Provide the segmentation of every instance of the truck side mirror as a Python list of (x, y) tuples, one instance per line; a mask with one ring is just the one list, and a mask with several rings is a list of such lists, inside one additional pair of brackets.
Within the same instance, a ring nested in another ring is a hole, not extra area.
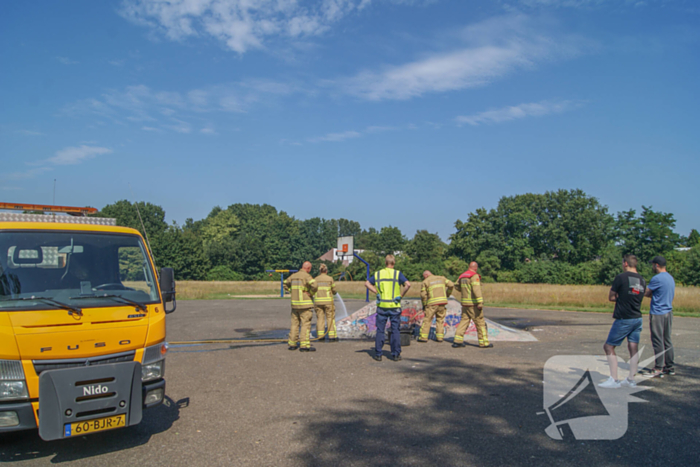
[[(174, 277), (174, 270), (171, 268), (162, 268), (160, 272), (160, 288), (164, 303), (165, 313), (172, 313), (176, 308), (176, 285)], [(169, 302), (173, 302), (173, 308), (169, 311), (166, 304)]]

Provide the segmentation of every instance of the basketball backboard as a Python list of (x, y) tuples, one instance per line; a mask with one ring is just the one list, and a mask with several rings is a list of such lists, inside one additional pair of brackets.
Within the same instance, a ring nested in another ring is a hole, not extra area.
[(354, 250), (354, 236), (344, 236), (342, 237), (338, 237), (337, 246), (337, 250), (336, 255), (340, 257), (353, 256)]

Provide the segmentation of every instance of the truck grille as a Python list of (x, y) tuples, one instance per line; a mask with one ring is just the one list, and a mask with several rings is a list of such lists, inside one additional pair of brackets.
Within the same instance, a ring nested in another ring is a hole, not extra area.
[(33, 363), (35, 371), (38, 376), (42, 371), (99, 365), (133, 361), (135, 356), (135, 351), (126, 352), (89, 358), (77, 359), (43, 360), (34, 360)]

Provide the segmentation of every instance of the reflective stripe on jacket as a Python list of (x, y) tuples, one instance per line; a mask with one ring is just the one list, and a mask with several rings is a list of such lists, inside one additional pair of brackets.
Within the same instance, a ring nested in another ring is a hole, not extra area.
[(291, 292), (291, 302), (292, 308), (301, 309), (312, 308), (314, 304), (312, 297), (317, 292), (317, 287), (316, 282), (311, 275), (304, 271), (300, 271), (293, 274), (283, 282), (286, 290)]
[(334, 280), (329, 275), (325, 274), (321, 274), (315, 278), (316, 283), (318, 287), (318, 290), (314, 298), (314, 302), (317, 304), (328, 304), (333, 303), (334, 299), (333, 297), (336, 293)]
[(386, 268), (374, 273), (375, 287), (377, 290), (379, 298), (378, 306), (382, 308), (400, 308), (401, 305), (394, 302), (395, 297), (401, 296), (401, 287), (399, 283), (400, 271), (390, 268)]
[(461, 297), (460, 301), (463, 306), (472, 306), (480, 304), (483, 304), (483, 298), (481, 290), (480, 277), (478, 274), (474, 273), (468, 276), (463, 274), (456, 285), (459, 289), (461, 293)]
[(454, 284), (443, 276), (434, 275), (429, 277), (422, 282), (421, 293), (421, 297), (424, 305), (444, 305), (448, 303), (448, 298), (454, 288)]

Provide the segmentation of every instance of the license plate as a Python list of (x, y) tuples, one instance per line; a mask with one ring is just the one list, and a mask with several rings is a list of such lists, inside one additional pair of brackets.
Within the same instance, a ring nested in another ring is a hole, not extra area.
[(125, 414), (74, 423), (65, 425), (65, 437), (88, 434), (111, 429), (123, 427), (125, 426)]

